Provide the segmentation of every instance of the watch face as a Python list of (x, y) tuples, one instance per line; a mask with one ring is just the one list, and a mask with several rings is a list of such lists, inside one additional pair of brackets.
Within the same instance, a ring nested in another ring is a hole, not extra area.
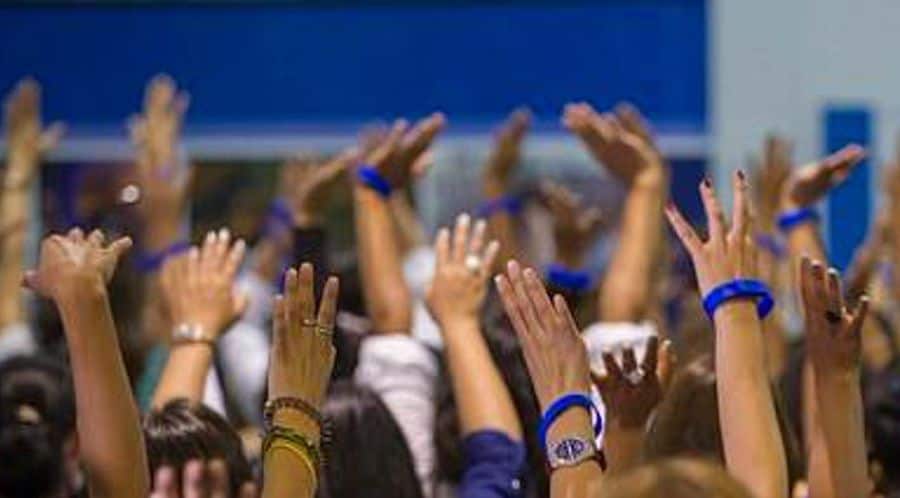
[(588, 448), (586, 443), (582, 439), (569, 438), (559, 441), (554, 449), (555, 456), (561, 461), (571, 461), (576, 459), (584, 453)]

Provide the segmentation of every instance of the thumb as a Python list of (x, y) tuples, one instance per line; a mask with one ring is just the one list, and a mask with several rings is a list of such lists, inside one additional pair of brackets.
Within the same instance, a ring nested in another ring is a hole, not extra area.
[(108, 250), (114, 254), (117, 259), (126, 252), (132, 247), (133, 243), (132, 239), (127, 236), (118, 239), (114, 241), (108, 246)]
[(33, 270), (27, 270), (24, 274), (22, 280), (22, 286), (36, 292), (41, 293), (41, 285), (39, 275), (37, 271)]

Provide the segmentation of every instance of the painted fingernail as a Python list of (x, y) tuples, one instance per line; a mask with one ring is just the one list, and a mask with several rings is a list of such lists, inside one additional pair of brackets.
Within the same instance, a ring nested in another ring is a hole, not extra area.
[(665, 205), (665, 208), (668, 210), (674, 210), (676, 206), (672, 200), (668, 200)]
[(705, 176), (702, 181), (703, 185), (707, 188), (711, 188), (712, 186), (711, 182), (708, 176)]
[(737, 175), (738, 177), (741, 181), (745, 181), (745, 174), (742, 169), (738, 169), (737, 171)]

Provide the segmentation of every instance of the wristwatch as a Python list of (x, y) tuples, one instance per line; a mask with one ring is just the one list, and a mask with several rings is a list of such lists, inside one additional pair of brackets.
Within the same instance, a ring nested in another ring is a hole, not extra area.
[(598, 454), (593, 438), (589, 438), (578, 436), (568, 436), (548, 444), (547, 453), (547, 459), (551, 470), (555, 470), (561, 467), (570, 467), (578, 465), (585, 461), (597, 458)]
[(172, 341), (173, 345), (199, 343), (211, 345), (215, 345), (215, 338), (208, 335), (202, 326), (195, 324), (182, 323), (175, 327), (172, 337)]

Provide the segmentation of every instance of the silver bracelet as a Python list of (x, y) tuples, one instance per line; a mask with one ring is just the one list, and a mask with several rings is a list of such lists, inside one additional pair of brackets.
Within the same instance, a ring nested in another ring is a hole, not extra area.
[(208, 334), (202, 326), (195, 324), (182, 323), (176, 326), (172, 335), (172, 341), (173, 345), (186, 344), (194, 344), (196, 343), (207, 344), (211, 346), (215, 345), (215, 338)]

